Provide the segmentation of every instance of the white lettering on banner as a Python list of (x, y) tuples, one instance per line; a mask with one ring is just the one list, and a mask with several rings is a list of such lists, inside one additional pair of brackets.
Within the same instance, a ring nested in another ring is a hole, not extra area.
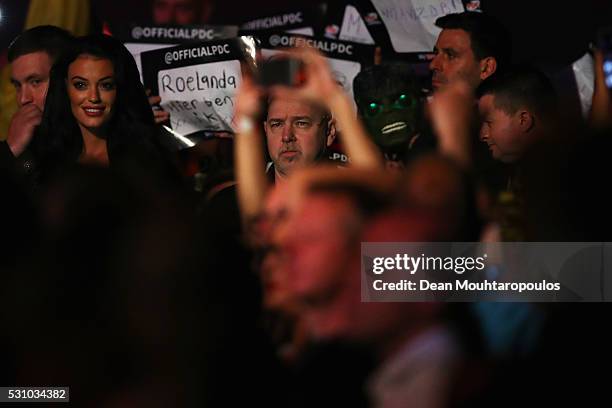
[(276, 27), (281, 27), (287, 25), (293, 25), (303, 23), (303, 19), (301, 11), (296, 13), (284, 14), (284, 15), (268, 17), (254, 20), (243, 25), (243, 29), (248, 30), (253, 30), (268, 29)]
[(159, 71), (158, 76), (158, 89), (162, 102), (162, 107), (170, 113), (172, 129), (176, 132), (185, 135), (198, 131), (231, 131), (231, 126), (233, 115), (234, 99), (241, 82), (241, 75), (240, 62), (235, 60), (189, 66)]
[(221, 44), (217, 45), (209, 45), (167, 52), (164, 56), (164, 61), (168, 64), (179, 61), (205, 57), (227, 55), (231, 53), (231, 49), (229, 44)]
[(361, 16), (356, 8), (350, 5), (345, 8), (345, 12), (338, 39), (346, 41), (352, 41), (360, 43), (373, 45), (375, 42), (371, 36)]
[(133, 38), (137, 40), (144, 38), (145, 39), (158, 39), (162, 38), (171, 39), (202, 40), (211, 40), (215, 38), (215, 32), (213, 29), (191, 28), (193, 29), (176, 27), (143, 27), (137, 26), (133, 28), (131, 33)]
[(371, 0), (384, 23), (389, 33), (393, 47), (396, 52), (431, 52), (441, 29), (435, 26), (435, 20), (439, 17), (452, 13), (464, 12), (464, 8), (461, 0)]
[(125, 43), (124, 45), (133, 56), (140, 74), (142, 83), (142, 70), (141, 53), (154, 50), (159, 49), (167, 48), (175, 46), (177, 44), (161, 44), (139, 43)]
[(329, 158), (334, 161), (339, 161), (344, 163), (348, 163), (348, 157), (347, 155), (335, 152), (332, 154), (331, 154)]
[(337, 53), (352, 56), (353, 54), (353, 45), (349, 44), (344, 44), (313, 39), (309, 38), (280, 35), (273, 35), (269, 37), (269, 43), (273, 48), (282, 47), (300, 47), (309, 46), (328, 53)]

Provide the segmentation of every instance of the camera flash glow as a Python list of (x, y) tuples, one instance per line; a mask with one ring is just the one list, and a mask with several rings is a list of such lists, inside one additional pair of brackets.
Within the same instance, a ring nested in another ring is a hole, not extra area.
[(606, 61), (603, 65), (604, 72), (608, 74), (611, 73), (612, 73), (612, 61)]

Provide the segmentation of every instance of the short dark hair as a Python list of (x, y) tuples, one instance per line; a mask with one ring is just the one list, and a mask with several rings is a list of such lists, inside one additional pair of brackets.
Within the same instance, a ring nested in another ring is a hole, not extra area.
[(481, 83), (476, 92), (478, 98), (488, 95), (492, 95), (495, 97), (494, 102), (495, 107), (511, 115), (516, 113), (522, 107), (526, 107), (531, 111), (541, 117), (554, 117), (557, 113), (558, 98), (554, 86), (548, 77), (538, 69), (528, 66), (515, 67), (514, 69), (503, 74), (489, 78)]
[(449, 14), (438, 18), (435, 22), (436, 26), (443, 29), (460, 29), (468, 33), (470, 37), (472, 50), (476, 58), (481, 60), (487, 57), (495, 57), (498, 67), (497, 72), (504, 69), (511, 62), (512, 46), (511, 36), (508, 30), (502, 25), (500, 21), (492, 16), (477, 12), (464, 12)]
[(8, 61), (11, 63), (16, 59), (24, 55), (36, 52), (46, 52), (54, 63), (61, 54), (67, 50), (74, 38), (68, 31), (58, 27), (50, 25), (42, 25), (34, 27), (23, 32), (12, 41), (8, 49)]

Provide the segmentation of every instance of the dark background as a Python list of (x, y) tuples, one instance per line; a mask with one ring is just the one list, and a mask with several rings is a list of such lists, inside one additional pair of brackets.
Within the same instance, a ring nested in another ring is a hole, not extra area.
[[(596, 39), (597, 27), (612, 26), (612, 0), (583, 0), (579, 2), (542, 1), (516, 2), (497, 0), (483, 0), (481, 4), (484, 11), (496, 16), (509, 28), (514, 38), (514, 54), (517, 60), (554, 66), (567, 64), (576, 60), (587, 50), (588, 44)], [(236, 24), (260, 16), (310, 5), (315, 2), (306, 0), (261, 0), (248, 2), (226, 0), (217, 2), (215, 22), (220, 23)], [(127, 22), (146, 18), (150, 0), (92, 0), (94, 14), (104, 21), (117, 22)], [(3, 17), (0, 23), (0, 49), (5, 50), (13, 37), (22, 30), (29, 0), (0, 0), (0, 7)], [(332, 5), (334, 0), (327, 2)]]

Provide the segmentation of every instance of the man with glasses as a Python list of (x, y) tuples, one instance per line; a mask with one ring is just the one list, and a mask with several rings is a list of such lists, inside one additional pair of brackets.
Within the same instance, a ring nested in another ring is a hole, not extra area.
[(264, 127), (266, 138), (268, 153), (272, 161), (275, 183), (284, 180), (294, 169), (323, 159), (327, 149), (334, 141), (336, 134), (335, 124), (330, 114), (323, 108), (299, 99), (286, 99), (276, 98), (270, 101)]

